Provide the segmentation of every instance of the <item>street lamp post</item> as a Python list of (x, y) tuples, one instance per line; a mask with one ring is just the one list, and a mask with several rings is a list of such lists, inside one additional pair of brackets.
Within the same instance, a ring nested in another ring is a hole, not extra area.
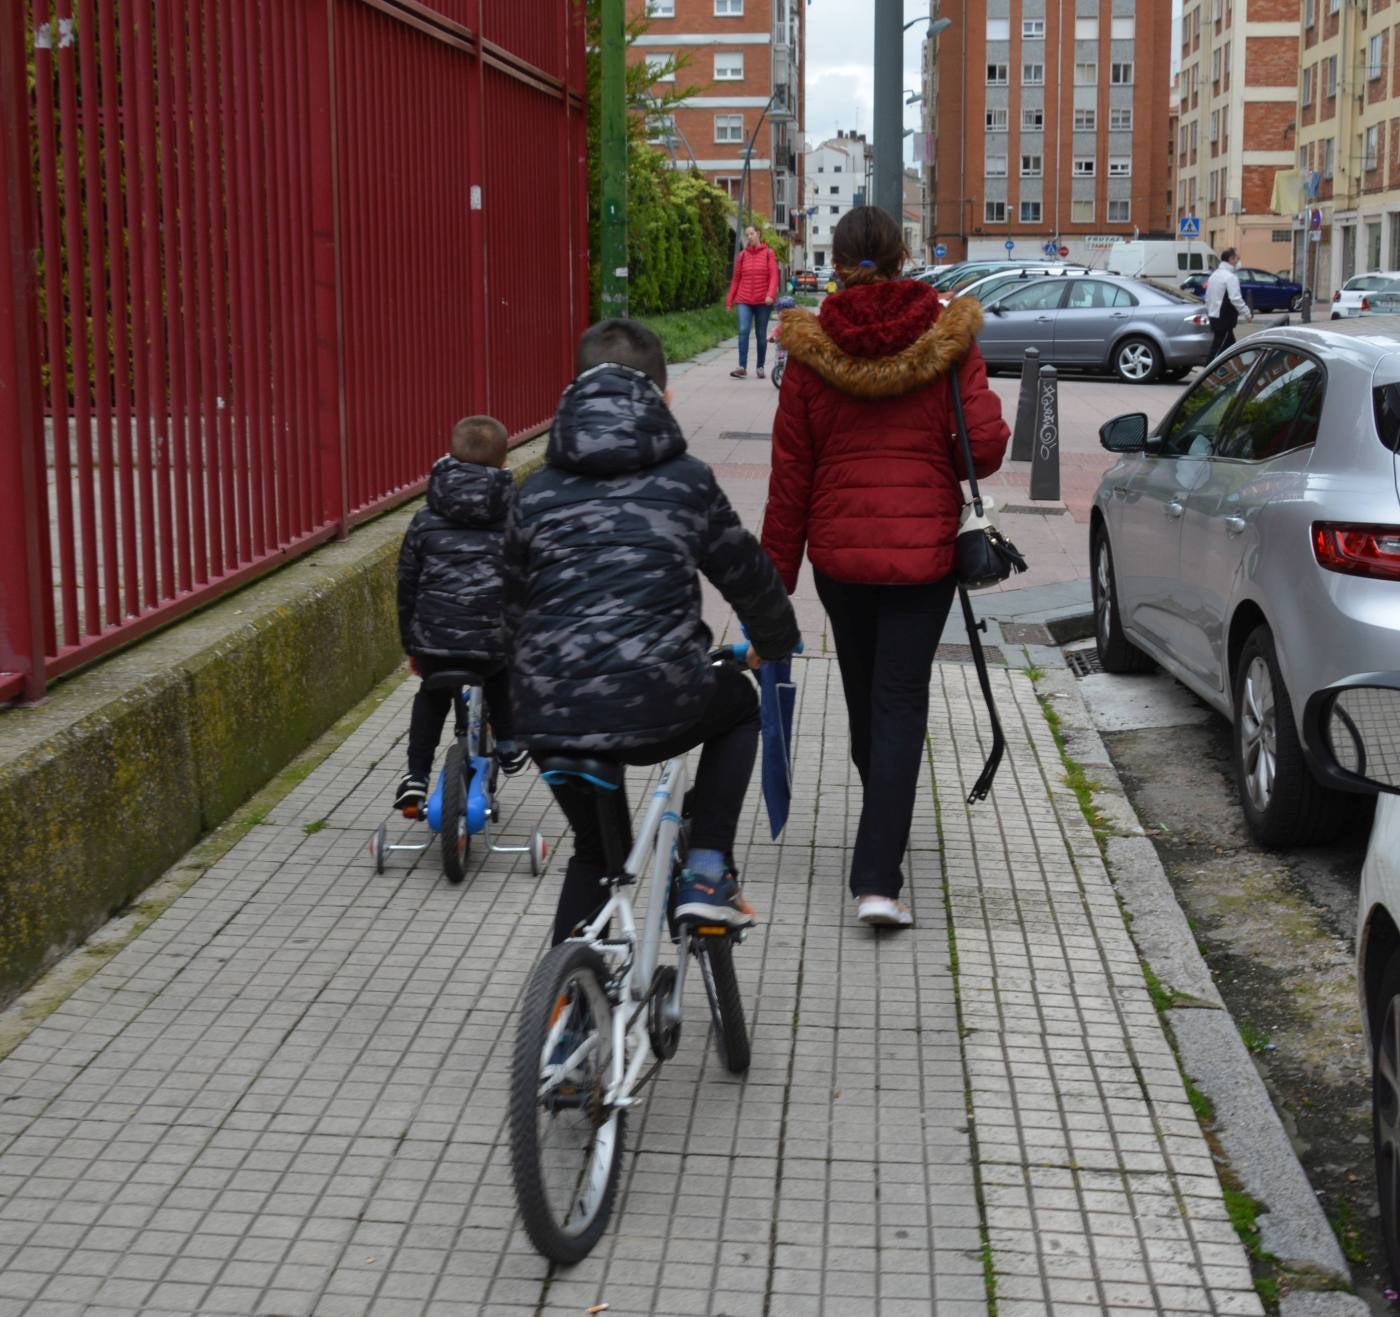
[(766, 102), (743, 153), (744, 162), (741, 177), (740, 193), (737, 203), (735, 245), (735, 259), (737, 260), (743, 245), (743, 234), (745, 226), (745, 204), (747, 199), (749, 222), (752, 218), (751, 187), (751, 162), (758, 134), (774, 103), (780, 96), (782, 89), (775, 89)]
[(905, 22), (903, 18), (903, 0), (876, 0), (875, 13), (874, 84), (874, 201), (902, 226), (903, 196), (903, 125), (900, 99), (902, 95), (903, 37), (908, 28), (927, 23), (926, 41), (952, 25), (948, 18), (932, 20), (922, 17)]

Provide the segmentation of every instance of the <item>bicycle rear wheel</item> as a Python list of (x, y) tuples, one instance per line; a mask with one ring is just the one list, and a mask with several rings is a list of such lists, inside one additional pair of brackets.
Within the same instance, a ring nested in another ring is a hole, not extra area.
[(470, 850), (470, 835), (467, 822), (466, 801), (470, 763), (466, 756), (463, 741), (458, 738), (447, 751), (443, 773), (440, 843), (443, 872), (452, 884), (463, 882)]
[(732, 953), (733, 943), (729, 936), (713, 935), (693, 935), (692, 946), (699, 963), (708, 1001), (719, 1057), (729, 1072), (738, 1074), (746, 1072), (751, 1062), (751, 1048), (742, 1002), (733, 965)]
[(586, 943), (566, 942), (551, 949), (532, 974), (519, 1020), (512, 1066), (510, 1108), (512, 1167), (518, 1205), (527, 1233), (539, 1253), (555, 1263), (572, 1264), (586, 1257), (606, 1229), (615, 1200), (625, 1137), (625, 1113), (602, 1105), (611, 1059), (611, 1004), (606, 993), (607, 969), (602, 957)]

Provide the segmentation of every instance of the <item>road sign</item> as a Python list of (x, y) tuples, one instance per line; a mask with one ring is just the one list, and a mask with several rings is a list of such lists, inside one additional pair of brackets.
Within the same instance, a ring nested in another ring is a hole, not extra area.
[(1007, 239), (1004, 245), (1007, 252), (1009, 252), (1013, 250), (1015, 246), (1014, 240)]
[(1058, 250), (1058, 255), (1062, 258), (1067, 258), (1070, 254), (1070, 249), (1066, 246), (1061, 245)]
[(1043, 254), (1049, 257), (1053, 257), (1056, 253), (1056, 246), (1053, 241), (1047, 240), (1042, 247)]
[(1200, 217), (1191, 215), (1179, 217), (1179, 235), (1186, 238), (1200, 238)]
[(947, 247), (943, 244), (939, 244), (935, 246), (934, 251), (935, 258), (940, 260), (947, 256)]
[(1320, 243), (1321, 232), (1320, 229), (1313, 229), (1309, 235), (1310, 240), (1315, 243)]

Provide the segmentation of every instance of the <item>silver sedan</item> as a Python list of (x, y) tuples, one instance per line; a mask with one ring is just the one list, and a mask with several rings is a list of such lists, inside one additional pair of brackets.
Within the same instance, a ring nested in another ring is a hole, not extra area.
[(1400, 337), (1376, 332), (1366, 321), (1344, 321), (1327, 328), (1278, 328), (1257, 333), (1216, 361), (1151, 432), (1143, 414), (1115, 418), (1100, 430), (1104, 447), (1123, 456), (1101, 479), (1091, 516), (1091, 566), (1098, 652), (1106, 671), (1143, 671), (1154, 660), (1233, 722), (1235, 763), (1242, 805), (1251, 828), (1265, 844), (1284, 845), (1325, 838), (1342, 815), (1309, 768), (1298, 718), (1309, 695), (1351, 674), (1395, 669), (1400, 646)]
[(1053, 276), (1020, 285), (985, 302), (986, 317), (977, 342), (989, 367), (1019, 367), (1027, 347), (1037, 347), (1042, 364), (1112, 372), (1128, 383), (1148, 383), (1160, 377), (1174, 380), (1210, 358), (1211, 330), (1200, 303), (1139, 280), (1098, 274), (1089, 277), (1067, 278)]

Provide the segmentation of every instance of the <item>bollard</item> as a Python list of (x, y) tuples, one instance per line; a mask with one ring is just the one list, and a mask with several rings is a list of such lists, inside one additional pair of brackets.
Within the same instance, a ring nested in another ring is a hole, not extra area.
[(1311, 290), (1304, 288), (1303, 298), (1300, 313), (1300, 319), (1302, 324), (1310, 324), (1312, 317), (1312, 302), (1313, 300)]
[(1058, 412), (1058, 378), (1056, 369), (1051, 365), (1041, 367), (1037, 385), (1030, 488), (1030, 500), (1035, 501), (1056, 501), (1060, 499), (1060, 456)]
[(1031, 461), (1036, 408), (1037, 384), (1039, 373), (1039, 350), (1029, 346), (1025, 351), (1010, 457), (1016, 461)]

